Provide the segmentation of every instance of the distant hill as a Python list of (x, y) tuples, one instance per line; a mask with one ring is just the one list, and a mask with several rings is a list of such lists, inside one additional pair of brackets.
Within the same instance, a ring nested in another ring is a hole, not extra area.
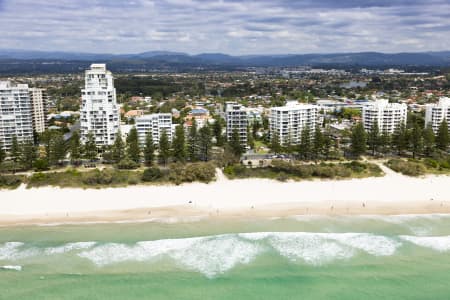
[(283, 67), (306, 66), (319, 67), (323, 66), (332, 67), (363, 67), (376, 68), (405, 66), (416, 67), (450, 67), (450, 51), (436, 52), (406, 53), (398, 53), (390, 54), (374, 52), (348, 53), (314, 54), (262, 55), (233, 56), (220, 53), (208, 53), (193, 55), (180, 52), (160, 51), (152, 51), (135, 54), (120, 54), (120, 55), (104, 53), (53, 52), (16, 50), (0, 50), (0, 73), (41, 72), (48, 72), (52, 70), (56, 72), (76, 71), (83, 68), (91, 62), (106, 62), (113, 71), (126, 72), (140, 72), (152, 70), (186, 71), (199, 69), (208, 70), (226, 70), (250, 67)]

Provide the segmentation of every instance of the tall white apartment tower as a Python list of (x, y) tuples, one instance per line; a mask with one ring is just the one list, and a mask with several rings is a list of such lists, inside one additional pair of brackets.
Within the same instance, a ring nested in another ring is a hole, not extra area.
[(248, 142), (247, 137), (248, 123), (247, 112), (243, 106), (235, 103), (226, 103), (226, 109), (225, 113), (226, 117), (226, 127), (227, 141), (231, 140), (233, 133), (235, 130), (238, 132), (242, 146), (246, 147)]
[(106, 69), (106, 64), (91, 64), (90, 69), (85, 71), (85, 88), (81, 90), (82, 96), (82, 101), (80, 115), (81, 128), (80, 129), (82, 142), (85, 143), (90, 132), (94, 135), (97, 146), (112, 145), (119, 130), (120, 119), (119, 108), (116, 99), (116, 91), (114, 87), (114, 81), (112, 73)]
[(317, 122), (318, 110), (318, 106), (307, 104), (301, 104), (296, 101), (288, 101), (286, 105), (282, 107), (275, 107), (271, 108), (269, 121), (270, 123), (270, 134), (272, 138), (276, 134), (278, 137), (281, 145), (288, 145), (286, 144), (296, 145), (300, 143), (302, 131), (306, 128), (310, 129), (311, 134), (314, 133)]
[[(450, 98), (442, 97), (437, 104), (430, 104), (426, 106), (425, 121), (426, 127), (429, 123), (432, 127), (434, 132), (437, 133), (440, 125), (444, 119), (449, 123), (450, 123)], [(449, 125), (449, 132), (450, 130), (450, 124)]]
[(380, 132), (392, 134), (401, 124), (406, 124), (407, 118), (407, 104), (389, 103), (388, 100), (382, 99), (378, 99), (374, 103), (364, 106), (362, 110), (362, 116), (364, 128), (366, 131), (370, 131), (374, 124), (377, 120)]
[(146, 137), (148, 133), (151, 133), (153, 142), (157, 146), (164, 130), (168, 137), (168, 139), (171, 143), (173, 136), (173, 132), (172, 115), (169, 113), (160, 113), (158, 114), (144, 115), (135, 119), (135, 123), (136, 129), (138, 133), (138, 139), (141, 146), (145, 146)]
[(32, 103), (33, 119), (33, 128), (35, 132), (40, 133), (45, 132), (47, 125), (47, 119), (46, 121), (47, 113), (47, 103), (48, 99), (47, 94), (45, 89), (35, 88), (30, 88), (29, 90), (30, 98)]
[(18, 143), (33, 139), (33, 131), (32, 104), (30, 98), (28, 85), (24, 84), (19, 84), (15, 85), (8, 81), (0, 81), (0, 142), (3, 148), (8, 152), (11, 148), (13, 136), (17, 136)]

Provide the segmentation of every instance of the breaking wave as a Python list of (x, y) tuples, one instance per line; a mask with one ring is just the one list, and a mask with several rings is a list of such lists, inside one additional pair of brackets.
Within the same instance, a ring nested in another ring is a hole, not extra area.
[(418, 246), (427, 248), (435, 250), (441, 252), (445, 252), (450, 251), (450, 236), (438, 236), (434, 237), (430, 236), (429, 237), (417, 236), (400, 236), (400, 238), (404, 240), (414, 244)]
[(203, 274), (207, 277), (212, 278), (224, 273), (240, 265), (249, 264), (259, 256), (267, 253), (279, 255), (291, 262), (316, 266), (325, 265), (336, 261), (347, 260), (358, 255), (366, 255), (375, 257), (395, 255), (398, 249), (405, 243), (411, 243), (418, 246), (441, 252), (450, 251), (450, 236), (435, 237), (409, 236), (404, 235), (391, 237), (366, 233), (319, 233), (297, 232), (264, 232), (256, 233), (227, 234), (201, 237), (156, 240), (152, 241), (141, 241), (131, 244), (117, 243), (84, 242), (68, 243), (54, 247), (39, 247), (18, 242), (10, 242), (0, 245), (0, 262), (5, 262), (5, 266), (16, 266), (13, 262), (36, 256), (41, 257), (49, 257), (62, 254), (74, 256), (90, 261), (93, 265), (100, 267), (129, 262), (155, 262), (162, 259), (168, 259), (178, 266), (182, 268)]
[(13, 271), (22, 271), (22, 266), (16, 265), (3, 265), (5, 266), (0, 266), (0, 269), (4, 270)]
[(235, 236), (227, 235), (209, 237), (178, 239), (173, 239), (139, 242), (133, 245), (128, 245), (113, 243), (103, 245), (90, 250), (79, 253), (79, 256), (90, 260), (95, 264), (101, 266), (127, 261), (149, 261), (158, 259), (166, 256), (189, 269), (202, 273), (209, 277), (213, 277), (229, 270), (238, 264), (246, 264), (252, 261), (261, 250), (259, 246), (248, 241), (240, 240)]

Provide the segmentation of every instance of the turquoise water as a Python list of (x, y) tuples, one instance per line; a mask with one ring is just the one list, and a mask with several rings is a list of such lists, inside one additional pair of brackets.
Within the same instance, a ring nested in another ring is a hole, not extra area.
[(420, 216), (309, 217), (297, 217), (267, 220), (198, 221), (187, 223), (140, 223), (40, 226), (0, 228), (0, 299), (381, 299), (450, 299), (450, 216), (440, 215)]

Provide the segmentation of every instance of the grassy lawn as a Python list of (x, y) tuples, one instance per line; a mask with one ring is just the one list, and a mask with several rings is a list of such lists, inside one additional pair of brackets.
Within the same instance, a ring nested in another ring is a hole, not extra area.
[(255, 152), (258, 154), (265, 154), (269, 153), (269, 151), (268, 147), (264, 142), (260, 141), (255, 141)]

